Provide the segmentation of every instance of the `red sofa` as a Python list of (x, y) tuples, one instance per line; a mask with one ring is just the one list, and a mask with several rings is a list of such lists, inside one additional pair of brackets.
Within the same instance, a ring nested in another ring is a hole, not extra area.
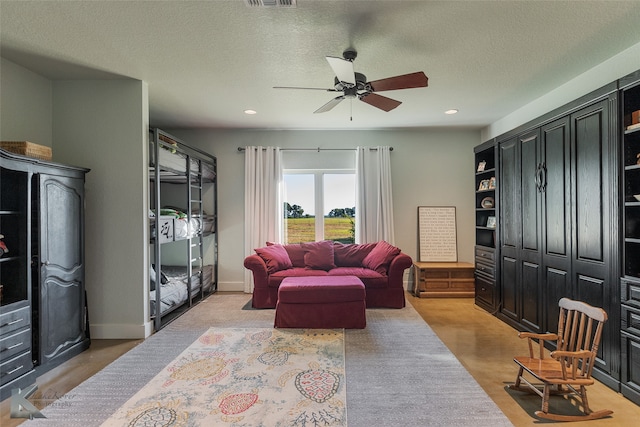
[(252, 303), (253, 308), (275, 308), (277, 300), (278, 288), (283, 279), (287, 277), (316, 276), (358, 276), (365, 286), (367, 307), (401, 308), (405, 306), (405, 296), (403, 284), (404, 270), (412, 266), (412, 259), (397, 248), (384, 241), (364, 244), (345, 244), (328, 241), (283, 245), (271, 243), (262, 248), (255, 249), (256, 254), (245, 257), (244, 266), (253, 272), (254, 284)]

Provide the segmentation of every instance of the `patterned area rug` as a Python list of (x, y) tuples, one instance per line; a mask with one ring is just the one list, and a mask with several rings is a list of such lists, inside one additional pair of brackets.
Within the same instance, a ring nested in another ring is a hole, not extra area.
[(129, 400), (102, 425), (139, 427), (182, 426), (346, 426), (346, 397), (344, 335), (343, 330), (293, 329), (230, 329), (212, 328), (202, 335)]

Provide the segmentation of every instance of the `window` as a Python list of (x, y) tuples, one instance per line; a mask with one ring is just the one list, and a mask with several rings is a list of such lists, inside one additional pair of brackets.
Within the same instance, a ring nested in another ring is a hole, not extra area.
[(295, 243), (311, 241), (328, 240), (340, 241), (346, 243), (353, 243), (355, 235), (355, 215), (356, 185), (355, 172), (351, 170), (285, 170), (283, 174), (284, 182), (284, 196), (285, 210), (284, 239), (285, 243)]

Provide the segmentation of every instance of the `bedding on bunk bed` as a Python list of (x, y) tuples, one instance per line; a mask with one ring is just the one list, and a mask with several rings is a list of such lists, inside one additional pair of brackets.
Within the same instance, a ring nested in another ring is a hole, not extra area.
[[(214, 216), (205, 214), (201, 215), (193, 215), (189, 221), (187, 217), (187, 214), (178, 209), (170, 207), (165, 207), (161, 209), (160, 216), (165, 218), (169, 217), (173, 218), (173, 223), (171, 229), (172, 236), (170, 240), (174, 241), (196, 236), (201, 233), (205, 233), (205, 234), (214, 232)], [(155, 217), (153, 211), (150, 211), (149, 216), (151, 218)], [(155, 237), (155, 230), (153, 230), (153, 221), (152, 223), (152, 237)]]
[[(161, 271), (160, 298), (160, 316), (187, 302), (188, 300), (188, 275), (186, 266), (163, 266)], [(191, 278), (191, 298), (197, 296), (201, 289), (205, 292), (211, 291), (213, 280), (213, 265), (205, 265), (202, 270), (202, 274), (198, 271), (193, 272)], [(150, 292), (150, 311), (153, 318), (156, 314), (157, 286), (155, 282), (155, 273), (152, 267), (150, 274), (151, 281)]]
[[(178, 173), (186, 173), (187, 169), (187, 157), (185, 154), (178, 152), (173, 152), (167, 148), (161, 147), (158, 157), (159, 163), (162, 167)], [(199, 164), (202, 164), (202, 169), (201, 174), (204, 179), (211, 180), (215, 179), (215, 173), (213, 165), (205, 158), (196, 158), (192, 156), (190, 158), (190, 169), (192, 174), (197, 174), (199, 170)], [(150, 166), (154, 166), (153, 150), (150, 150)]]

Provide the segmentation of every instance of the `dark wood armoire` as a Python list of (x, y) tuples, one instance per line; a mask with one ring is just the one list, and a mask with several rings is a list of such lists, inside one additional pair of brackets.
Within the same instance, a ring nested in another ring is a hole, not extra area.
[(84, 181), (88, 170), (30, 158), (0, 150), (0, 233), (9, 251), (0, 258), (0, 280), (2, 287), (0, 322), (0, 335), (1, 399), (7, 398), (13, 388), (23, 388), (35, 382), (35, 377), (86, 349), (90, 344), (84, 273)]

